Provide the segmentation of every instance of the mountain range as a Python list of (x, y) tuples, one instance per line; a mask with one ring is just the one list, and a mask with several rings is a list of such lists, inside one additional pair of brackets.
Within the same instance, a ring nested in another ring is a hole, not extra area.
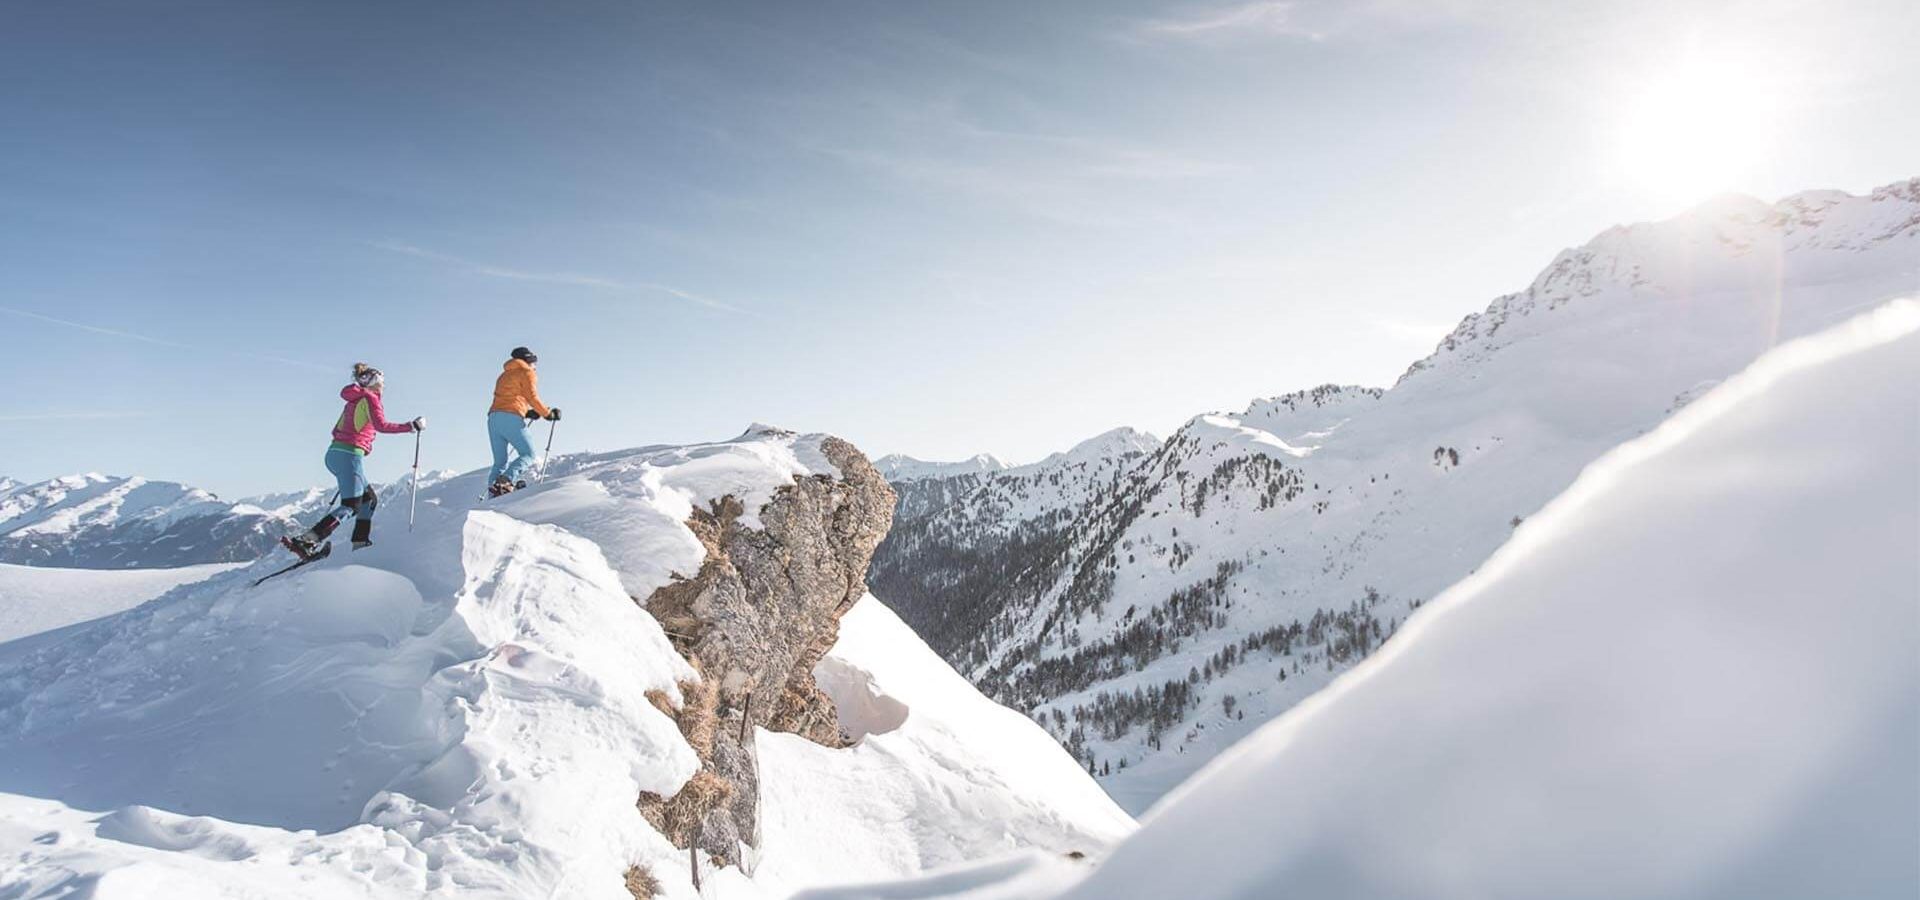
[(1127, 808), (1138, 813), (1224, 748), (1319, 690), (1390, 638), (1411, 612), (1475, 569), (1604, 451), (1648, 431), (1777, 344), (1920, 289), (1920, 178), (1860, 194), (1805, 192), (1771, 204), (1743, 197), (1721, 198), (1666, 221), (1617, 227), (1557, 256), (1528, 286), (1467, 317), (1390, 387), (1326, 385), (1254, 401), (1243, 410), (1196, 415), (1162, 443), (1117, 431), (1030, 467), (949, 467), (898, 458), (890, 465), (899, 499), (895, 529), (873, 562), (874, 588), (946, 658), (990, 695), (1035, 717), (1073, 751)]
[[(1920, 178), (1857, 195), (1824, 190), (1772, 202), (1727, 196), (1668, 220), (1613, 228), (1558, 256), (1524, 289), (1498, 298), (1467, 318), (1391, 386), (1324, 385), (1252, 401), (1245, 409), (1196, 415), (1166, 439), (1118, 428), (1030, 465), (1010, 466), (987, 453), (950, 464), (889, 455), (873, 462), (897, 493), (893, 528), (872, 559), (869, 583), (932, 648), (985, 692), (1045, 725), (1131, 811), (1140, 812), (1226, 747), (1322, 688), (1389, 639), (1413, 611), (1476, 568), (1607, 449), (1649, 431), (1773, 347), (1896, 297), (1920, 293)], [(182, 484), (89, 474), (24, 485), (0, 478), (0, 562), (94, 569), (250, 561), (331, 497), (319, 488), (229, 502)], [(554, 461), (558, 477), (602, 462), (588, 455)]]

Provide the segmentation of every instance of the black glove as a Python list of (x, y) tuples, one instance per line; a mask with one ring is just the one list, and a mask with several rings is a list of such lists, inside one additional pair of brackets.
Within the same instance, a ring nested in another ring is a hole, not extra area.
[(539, 414), (530, 408), (524, 413), (525, 419), (529, 422), (535, 421), (539, 418)]
[(413, 431), (417, 432), (424, 431), (426, 421), (424, 417), (417, 417), (410, 422)]
[(546, 418), (549, 421), (556, 422), (561, 419), (561, 412), (559, 408), (550, 408), (549, 412)]

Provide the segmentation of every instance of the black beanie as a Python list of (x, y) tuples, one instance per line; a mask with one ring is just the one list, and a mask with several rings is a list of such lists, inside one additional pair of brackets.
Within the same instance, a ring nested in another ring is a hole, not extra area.
[(532, 363), (537, 362), (537, 356), (525, 346), (514, 348), (511, 352), (510, 357)]

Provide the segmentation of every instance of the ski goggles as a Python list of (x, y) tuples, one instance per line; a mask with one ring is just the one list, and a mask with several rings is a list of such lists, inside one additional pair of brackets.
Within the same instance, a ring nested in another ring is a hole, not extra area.
[(376, 368), (368, 367), (355, 376), (355, 382), (362, 387), (370, 389), (382, 385), (384, 381), (383, 373)]

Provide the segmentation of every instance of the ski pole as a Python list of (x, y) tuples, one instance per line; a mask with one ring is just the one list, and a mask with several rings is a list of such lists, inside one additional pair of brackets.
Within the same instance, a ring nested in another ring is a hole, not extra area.
[(409, 516), (409, 531), (413, 531), (415, 519), (415, 512), (417, 504), (418, 481), (420, 458), (420, 446), (421, 442), (420, 431), (416, 430), (414, 433), (416, 438), (416, 445), (412, 470), (412, 483), (410, 495)]
[(542, 455), (541, 463), (538, 474), (538, 480), (543, 482), (550, 459), (552, 444), (553, 446), (554, 433), (557, 429), (557, 420), (550, 420), (549, 437)]

